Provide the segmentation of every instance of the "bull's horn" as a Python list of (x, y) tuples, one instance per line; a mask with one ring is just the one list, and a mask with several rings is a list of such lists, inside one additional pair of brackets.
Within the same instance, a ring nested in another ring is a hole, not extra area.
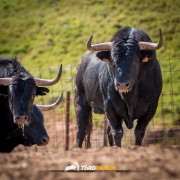
[(163, 38), (162, 33), (160, 28), (159, 33), (159, 39), (158, 43), (146, 42), (140, 42), (138, 43), (140, 48), (140, 50), (157, 50), (161, 48), (163, 44)]
[(56, 102), (50, 105), (37, 105), (36, 103), (36, 105), (40, 110), (44, 111), (48, 111), (54, 109), (59, 105), (62, 100), (63, 95), (61, 94)]
[(50, 86), (56, 84), (59, 80), (61, 76), (62, 72), (62, 65), (61, 63), (58, 74), (55, 79), (49, 80), (48, 79), (34, 78), (36, 83), (36, 86)]
[(12, 83), (12, 78), (0, 78), (0, 85), (8, 86), (9, 85)]
[(110, 50), (111, 48), (112, 43), (110, 42), (101, 43), (92, 45), (91, 44), (93, 36), (92, 34), (87, 42), (86, 46), (87, 50), (92, 51), (99, 51), (106, 50)]

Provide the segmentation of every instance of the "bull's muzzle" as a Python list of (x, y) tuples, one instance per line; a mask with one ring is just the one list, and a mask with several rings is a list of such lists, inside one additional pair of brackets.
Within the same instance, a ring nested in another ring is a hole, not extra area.
[(116, 82), (116, 89), (121, 93), (127, 93), (131, 91), (132, 87), (132, 82), (128, 81), (124, 82)]
[(24, 125), (28, 125), (29, 123), (29, 116), (28, 115), (25, 115), (21, 116), (15, 116), (14, 121), (15, 124), (18, 124), (18, 126), (23, 127)]

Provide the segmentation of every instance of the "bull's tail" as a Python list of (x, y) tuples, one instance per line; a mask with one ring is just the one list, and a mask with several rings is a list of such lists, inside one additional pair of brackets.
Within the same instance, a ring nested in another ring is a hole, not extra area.
[(89, 116), (89, 120), (88, 125), (86, 132), (86, 135), (84, 141), (85, 139), (85, 148), (91, 148), (90, 137), (91, 139), (92, 125), (92, 112)]

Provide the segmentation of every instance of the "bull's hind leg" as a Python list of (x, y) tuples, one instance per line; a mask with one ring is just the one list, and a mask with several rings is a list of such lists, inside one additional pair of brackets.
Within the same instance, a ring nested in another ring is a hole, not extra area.
[(91, 148), (90, 137), (91, 137), (92, 127), (92, 112), (91, 115), (89, 118), (88, 126), (85, 139), (85, 147), (87, 148)]
[(77, 147), (82, 148), (82, 144), (86, 135), (86, 140), (85, 145), (88, 149), (91, 145), (90, 144), (90, 137), (92, 126), (92, 110), (90, 106), (88, 104), (84, 93), (82, 94), (75, 92), (75, 105), (76, 117), (78, 130), (77, 135)]
[(146, 128), (150, 121), (153, 117), (156, 111), (157, 106), (158, 102), (157, 101), (152, 105), (150, 106), (146, 114), (140, 118), (138, 119), (136, 127), (134, 132), (135, 134), (135, 145), (141, 146), (143, 138), (144, 138)]
[(111, 131), (111, 129), (110, 124), (107, 129), (107, 133), (109, 145), (112, 146), (114, 145), (113, 137)]

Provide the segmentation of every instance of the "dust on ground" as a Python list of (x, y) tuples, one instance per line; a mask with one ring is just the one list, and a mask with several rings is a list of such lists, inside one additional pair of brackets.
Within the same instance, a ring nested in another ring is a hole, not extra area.
[[(152, 179), (180, 179), (180, 146), (163, 147), (155, 145), (152, 145), (147, 147), (138, 147), (134, 146), (123, 148), (114, 148), (110, 147), (95, 149), (74, 149), (66, 152), (62, 150), (56, 151), (30, 151), (26, 150), (20, 151), (15, 151), (9, 154), (0, 154), (0, 179), (4, 180), (13, 179), (43, 179), (47, 180), (52, 179), (85, 179), (96, 179), (100, 180), (107, 179), (132, 179), (134, 180), (139, 179), (143, 179), (147, 180)], [(117, 170), (121, 170), (121, 172), (63, 172), (66, 166), (72, 165), (75, 161), (81, 166), (116, 166)]]

